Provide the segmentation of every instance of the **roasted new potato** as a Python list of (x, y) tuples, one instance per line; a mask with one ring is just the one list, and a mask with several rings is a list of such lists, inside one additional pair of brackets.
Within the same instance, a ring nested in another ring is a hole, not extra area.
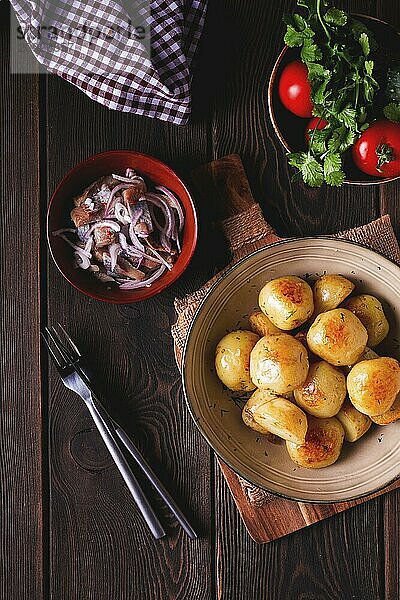
[(337, 308), (354, 289), (355, 287), (353, 283), (341, 275), (333, 274), (328, 274), (319, 278), (314, 285), (313, 289), (314, 305), (314, 317), (321, 313)]
[(382, 357), (374, 359), (360, 362), (353, 367), (347, 377), (347, 386), (349, 397), (355, 408), (364, 414), (371, 416), (381, 415), (390, 409), (400, 391), (400, 364), (396, 359), (387, 357)]
[(277, 394), (286, 394), (291, 391), (302, 386), (307, 376), (309, 365), (307, 352), (302, 344), (291, 335), (283, 333), (279, 335), (267, 336), (262, 337), (255, 345), (250, 356), (250, 375), (254, 386), (263, 389), (268, 389)]
[(390, 408), (384, 414), (371, 416), (371, 420), (375, 423), (379, 425), (387, 425), (396, 421), (400, 419), (400, 394), (398, 394), (394, 402)]
[(264, 390), (263, 394), (256, 393), (261, 390), (256, 390), (248, 400), (243, 408), (242, 413), (242, 419), (245, 425), (258, 432), (264, 435), (272, 433), (262, 425), (255, 421), (253, 415), (253, 411), (261, 404), (265, 403), (268, 399), (272, 399), (276, 395), (271, 392)]
[(320, 314), (315, 320), (308, 331), (307, 338), (307, 342), (309, 347), (312, 352), (331, 364), (338, 366), (343, 366), (355, 363), (359, 358), (365, 349), (368, 337), (367, 331), (359, 319), (353, 313), (346, 309), (342, 308), (337, 308)]
[(307, 321), (311, 316), (314, 310), (313, 295), (311, 288), (305, 281), (295, 276), (286, 276), (271, 280), (263, 287), (259, 295), (259, 306), (263, 313), (281, 330), (292, 330)]
[[(357, 362), (360, 362), (366, 360), (370, 360), (376, 358), (380, 357), (379, 356), (376, 352), (367, 346)], [(348, 365), (344, 367), (345, 372), (348, 374), (354, 365)]]
[(320, 419), (313, 417), (308, 417), (308, 428), (304, 444), (299, 445), (292, 442), (286, 442), (287, 447), (290, 457), (297, 465), (307, 468), (322, 468), (331, 465), (338, 459), (343, 445), (344, 435), (344, 430), (340, 422), (334, 417), (324, 419)]
[(218, 344), (215, 353), (215, 365), (217, 374), (221, 381), (230, 389), (234, 391), (252, 391), (256, 386), (252, 383), (250, 375), (250, 354), (256, 343), (259, 339), (259, 336), (250, 331), (237, 330), (225, 335)]
[(346, 300), (344, 306), (359, 318), (368, 332), (368, 346), (372, 348), (380, 344), (387, 335), (389, 331), (389, 324), (387, 320), (381, 303), (376, 297), (366, 294), (353, 297)]
[(294, 390), (294, 397), (297, 404), (308, 413), (314, 416), (322, 418), (332, 417), (338, 413), (344, 401), (347, 392), (345, 375), (337, 368), (324, 361), (320, 361), (311, 365), (309, 371), (306, 381), (300, 389)]
[(368, 416), (358, 411), (347, 398), (340, 410), (337, 414), (336, 417), (341, 423), (344, 429), (345, 435), (345, 440), (349, 442), (354, 442), (361, 438), (369, 429), (372, 424), (371, 418)]
[[(246, 405), (248, 412), (256, 423), (264, 430), (274, 434), (286, 440), (299, 444), (304, 442), (307, 430), (307, 417), (301, 409), (287, 399), (264, 390), (256, 390)], [(245, 417), (249, 420), (249, 416)]]
[(256, 311), (249, 315), (249, 321), (251, 330), (258, 335), (262, 337), (263, 336), (277, 334), (282, 333), (282, 330), (275, 326), (265, 314), (261, 311)]

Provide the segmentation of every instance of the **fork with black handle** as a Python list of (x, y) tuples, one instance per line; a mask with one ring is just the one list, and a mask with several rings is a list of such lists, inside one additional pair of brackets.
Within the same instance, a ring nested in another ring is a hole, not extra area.
[[(175, 516), (177, 520), (190, 538), (195, 539), (197, 535), (190, 523), (179, 507), (159, 479), (138, 449), (126, 433), (112, 418), (107, 412), (99, 399), (93, 391), (91, 382), (87, 367), (84, 365), (83, 358), (76, 344), (62, 326), (58, 323), (58, 330), (54, 327), (46, 328), (47, 333), (51, 340), (57, 344), (57, 348), (70, 362), (90, 392), (91, 396), (91, 413), (97, 426), (96, 418), (93, 416), (92, 411), (96, 414), (97, 420), (100, 419), (107, 427), (111, 434), (115, 432), (135, 461)], [(56, 360), (47, 340), (45, 337), (46, 343), (54, 360)]]

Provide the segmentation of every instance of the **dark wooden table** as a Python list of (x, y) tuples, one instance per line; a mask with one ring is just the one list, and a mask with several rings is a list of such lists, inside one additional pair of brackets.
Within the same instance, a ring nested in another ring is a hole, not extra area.
[[(174, 318), (173, 299), (202, 284), (225, 259), (201, 244), (189, 271), (175, 286), (153, 300), (123, 308), (92, 302), (67, 285), (48, 258), (44, 233), (47, 200), (66, 170), (82, 159), (101, 150), (127, 148), (150, 153), (171, 164), (185, 178), (194, 166), (235, 151), (242, 156), (255, 197), (262, 205), (268, 219), (281, 235), (313, 235), (360, 225), (388, 211), (400, 231), (399, 183), (382, 187), (309, 190), (291, 182), (284, 155), (272, 131), (266, 108), (266, 82), (283, 37), (282, 14), (293, 7), (295, 1), (237, 0), (211, 0), (194, 87), (195, 106), (192, 124), (182, 127), (108, 111), (56, 76), (9, 75), (9, 8), (1, 5), (1, 138), (2, 176), (1, 235), (2, 287), (1, 370), (3, 392), (0, 417), (0, 600), (92, 600), (284, 600), (310, 599), (337, 600), (399, 599), (400, 492), (378, 499), (269, 545), (257, 546), (247, 535), (211, 451), (196, 429), (185, 407), (169, 331)], [(160, 506), (169, 539), (153, 541), (102, 444), (82, 403), (62, 387), (46, 356), (40, 353), (39, 327), (48, 320), (66, 322), (84, 350), (94, 358), (112, 413), (121, 420), (195, 521), (202, 537), (192, 543)], [(400, 26), (399, 0), (354, 0), (337, 3), (354, 11), (379, 16)], [(205, 204), (199, 207), (205, 237), (209, 212)]]

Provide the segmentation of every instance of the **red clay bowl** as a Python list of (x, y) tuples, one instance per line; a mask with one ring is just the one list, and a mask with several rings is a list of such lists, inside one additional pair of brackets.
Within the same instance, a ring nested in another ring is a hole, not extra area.
[[(279, 55), (274, 65), (270, 78), (268, 88), (268, 106), (270, 118), (276, 135), (287, 152), (305, 151), (305, 130), (309, 119), (303, 119), (289, 112), (281, 103), (278, 91), (278, 84), (282, 71), (287, 64), (300, 58), (298, 49), (285, 46)], [(354, 16), (365, 23), (374, 34), (380, 47), (393, 54), (400, 55), (400, 34), (391, 26), (385, 22), (370, 16), (356, 14)], [(357, 169), (348, 154), (345, 158), (344, 164), (347, 177), (344, 183), (355, 185), (377, 185), (400, 179), (400, 177), (386, 178), (379, 178), (370, 176)]]
[[(173, 283), (184, 271), (188, 265), (194, 252), (197, 240), (197, 217), (192, 197), (186, 186), (170, 167), (153, 157), (133, 151), (124, 150), (122, 151), (110, 151), (95, 155), (83, 161), (69, 171), (58, 186), (50, 200), (47, 217), (47, 238), (52, 257), (57, 267), (69, 283), (81, 292), (94, 299), (115, 304), (127, 304), (137, 302), (154, 296)], [(148, 288), (123, 291), (113, 287), (110, 289), (86, 271), (73, 268), (73, 250), (60, 238), (52, 235), (52, 232), (70, 225), (70, 212), (73, 207), (73, 198), (80, 193), (90, 184), (100, 177), (113, 172), (122, 172), (129, 166), (149, 179), (154, 185), (163, 185), (172, 191), (180, 200), (185, 214), (185, 224), (183, 234), (182, 251), (172, 270), (167, 272)]]

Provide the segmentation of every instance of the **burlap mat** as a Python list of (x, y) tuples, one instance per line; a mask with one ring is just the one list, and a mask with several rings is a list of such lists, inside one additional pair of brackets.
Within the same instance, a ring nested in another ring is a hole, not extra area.
[[(205, 284), (199, 290), (180, 299), (175, 299), (175, 307), (177, 314), (177, 320), (171, 329), (177, 350), (176, 355), (179, 368), (180, 358), (184, 347), (187, 331), (197, 309), (210, 288), (227, 270), (239, 260), (259, 248), (264, 247), (280, 239), (269, 224), (265, 221), (261, 210), (258, 204), (254, 205), (244, 212), (226, 219), (222, 224), (224, 232), (229, 244), (233, 259), (229, 265)], [(400, 264), (400, 249), (388, 215), (384, 216), (368, 224), (331, 236), (353, 241), (370, 248)], [(248, 500), (253, 506), (261, 506), (271, 500), (274, 496), (238, 477)]]

